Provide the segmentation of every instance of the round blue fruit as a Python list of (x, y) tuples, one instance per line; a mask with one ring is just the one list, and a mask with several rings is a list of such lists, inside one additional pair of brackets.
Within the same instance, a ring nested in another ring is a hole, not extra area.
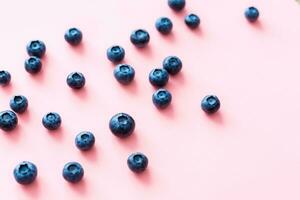
[(11, 76), (9, 72), (4, 70), (1, 70), (0, 73), (0, 85), (4, 86), (9, 84), (11, 80)]
[(32, 184), (30, 183), (34, 182), (37, 176), (38, 171), (36, 165), (32, 163), (27, 161), (23, 161), (14, 168), (13, 172), (15, 180), (20, 184), (25, 185)]
[(79, 72), (74, 72), (70, 73), (67, 77), (67, 80), (66, 81), (70, 88), (71, 87), (73, 89), (82, 89), (80, 88), (84, 87), (86, 80), (85, 82), (85, 78), (83, 74)]
[(175, 11), (177, 11), (177, 12), (182, 10), (184, 8), (186, 3), (185, 0), (168, 0), (168, 3), (169, 7)]
[(9, 104), (12, 110), (17, 113), (21, 113), (25, 112), (28, 106), (28, 101), (26, 97), (22, 95), (17, 95), (12, 97)]
[(145, 47), (149, 42), (150, 41), (150, 37), (149, 33), (145, 30), (141, 29), (137, 29), (139, 30), (136, 30), (131, 33), (130, 40), (136, 47), (141, 48)]
[(170, 102), (171, 104), (172, 97), (171, 93), (168, 90), (164, 89), (160, 89), (156, 91), (152, 96), (152, 100), (154, 105), (159, 109), (164, 109), (169, 106)]
[(248, 7), (245, 11), (245, 16), (249, 22), (254, 22), (258, 19), (259, 15), (259, 12), (257, 8), (253, 7)]
[(114, 63), (119, 62), (123, 60), (125, 56), (125, 52), (124, 48), (120, 47), (122, 46), (114, 45), (116, 46), (113, 46), (107, 49), (107, 57), (110, 61)]
[(182, 62), (178, 57), (174, 56), (170, 56), (166, 57), (163, 61), (163, 68), (171, 75), (175, 75), (181, 71), (182, 67)]
[(149, 80), (152, 85), (156, 87), (161, 87), (165, 86), (168, 82), (169, 78), (169, 76), (168, 72), (164, 69), (163, 69), (158, 68), (154, 69), (150, 72), (149, 76)]
[(18, 120), (17, 116), (13, 111), (8, 110), (0, 112), (0, 129), (1, 129), (5, 131), (10, 131), (14, 129), (17, 125), (18, 124)]
[(164, 34), (168, 34), (172, 31), (173, 25), (172, 21), (168, 18), (166, 17), (162, 17), (158, 19), (157, 18), (155, 25), (156, 29), (161, 33)]
[(79, 29), (75, 28), (71, 28), (67, 30), (64, 35), (64, 39), (71, 45), (74, 46), (79, 45), (82, 40), (82, 33)]
[(27, 53), (31, 56), (36, 56), (34, 57), (42, 58), (44, 55), (46, 51), (46, 47), (44, 43), (45, 42), (43, 42), (39, 40), (32, 40), (34, 41), (30, 41), (27, 45), (26, 50), (27, 48)]
[(84, 174), (84, 170), (82, 166), (77, 162), (70, 162), (66, 164), (65, 163), (62, 174), (64, 179), (69, 182), (72, 183), (76, 183), (83, 179)]
[(94, 137), (93, 133), (86, 131), (82, 131), (84, 132), (81, 132), (77, 135), (75, 139), (75, 143), (78, 149), (83, 150), (81, 151), (86, 151), (91, 149), (94, 145), (95, 141), (95, 137)]
[(25, 69), (26, 71), (31, 74), (35, 74), (39, 72), (40, 71), (42, 67), (42, 63), (40, 59), (40, 58), (33, 56), (31, 56), (31, 57), (25, 60), (25, 65), (24, 63)]
[(135, 71), (134, 68), (129, 65), (125, 64), (120, 64), (116, 66), (113, 73), (114, 73), (114, 76), (118, 82), (124, 85), (127, 85), (133, 81), (135, 75)]
[(127, 160), (127, 164), (130, 170), (136, 173), (140, 173), (146, 170), (146, 169), (148, 165), (148, 158), (143, 154), (138, 152), (130, 155)]
[(220, 107), (220, 101), (217, 96), (213, 95), (208, 95), (206, 96), (205, 96), (201, 103), (201, 106), (204, 112), (206, 112), (208, 114), (212, 114), (218, 111)]
[(60, 115), (59, 114), (54, 112), (51, 112), (47, 114), (43, 117), (42, 122), (44, 127), (49, 130), (54, 130), (58, 129), (61, 125), (62, 120), (61, 119)]
[(188, 27), (192, 29), (193, 29), (197, 28), (200, 24), (200, 18), (195, 14), (190, 14), (185, 17), (185, 22)]
[(135, 122), (133, 118), (129, 115), (125, 113), (118, 113), (111, 118), (109, 122), (109, 127), (112, 133), (116, 136), (120, 138), (124, 138), (130, 136), (133, 132), (135, 128)]

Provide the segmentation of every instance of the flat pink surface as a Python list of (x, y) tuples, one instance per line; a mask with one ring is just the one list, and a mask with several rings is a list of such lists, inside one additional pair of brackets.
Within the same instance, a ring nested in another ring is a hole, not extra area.
[[(12, 75), (11, 86), (0, 88), (0, 110), (8, 109), (9, 98), (15, 94), (23, 94), (29, 98), (29, 111), (19, 117), (19, 127), (11, 133), (0, 132), (0, 199), (13, 200), (41, 199), (45, 200), (62, 199), (79, 200), (83, 199), (164, 200), (200, 199), (207, 200), (300, 200), (300, 129), (299, 125), (300, 97), (300, 55), (300, 5), (294, 0), (241, 0), (187, 0), (186, 10), (178, 15), (169, 9), (165, 0), (98, 0), (80, 1), (70, 0), (42, 1), (34, 0), (18, 1), (3, 1), (0, 9), (1, 29), (0, 43), (1, 69), (8, 69)], [(182, 72), (177, 76), (171, 78), (167, 87), (173, 94), (172, 106), (163, 111), (158, 111), (150, 101), (154, 88), (148, 83), (148, 72), (155, 67), (161, 67), (162, 59), (169, 55), (178, 55), (184, 63)], [(136, 75), (134, 83), (125, 87), (117, 83), (112, 74), (113, 66), (106, 58), (106, 49), (113, 44), (121, 44), (126, 50), (126, 62), (135, 67)], [(33, 77), (25, 72), (23, 65), (26, 56), (25, 45), (32, 39), (42, 39), (48, 47), (42, 72)], [(132, 115), (136, 121), (136, 131), (131, 137), (120, 141), (109, 132), (108, 123), (111, 116), (119, 112), (126, 112)], [(37, 164), (39, 172), (37, 180), (32, 186), (22, 187), (14, 181), (12, 171), (16, 164), (26, 159)], [(70, 185), (61, 177), (62, 166), (69, 161), (79, 161), (85, 168), (85, 179), (77, 185)], [(127, 156), (134, 151), (144, 152), (149, 157), (149, 168), (144, 174), (136, 176), (128, 168), (126, 162)], [(96, 146), (91, 152), (81, 153), (74, 146), (74, 136), (82, 130), (90, 130), (96, 134)], [(129, 35), (135, 28), (145, 28), (151, 33), (150, 47), (139, 51), (129, 42)], [(222, 105), (219, 113), (211, 117), (206, 116), (200, 108), (201, 99), (208, 94), (219, 95)], [(55, 111), (61, 114), (63, 121), (61, 130), (49, 133), (41, 124), (41, 117), (49, 111)], [(85, 89), (74, 93), (66, 84), (66, 76), (73, 71), (79, 71), (85, 74), (87, 81)], [(74, 25), (83, 31), (84, 37), (82, 45), (76, 48), (70, 47), (64, 40), (63, 35), (66, 29)], [(154, 23), (159, 16), (169, 16), (174, 24), (174, 32), (168, 36), (162, 36), (155, 30)], [(202, 19), (201, 29), (194, 31), (188, 30), (183, 21), (184, 14), (195, 11)], [(262, 12), (258, 24), (249, 24), (243, 16), (244, 8), (254, 4)]]

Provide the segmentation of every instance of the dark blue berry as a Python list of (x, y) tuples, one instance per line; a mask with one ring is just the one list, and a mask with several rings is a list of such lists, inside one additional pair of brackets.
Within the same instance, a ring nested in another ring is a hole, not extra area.
[(181, 61), (178, 57), (174, 56), (168, 56), (170, 57), (166, 57), (163, 61), (163, 68), (171, 75), (175, 75), (179, 72), (180, 72), (182, 68), (182, 63)]
[(135, 128), (135, 122), (133, 118), (129, 115), (125, 113), (118, 113), (111, 118), (109, 123), (109, 127), (111, 131), (114, 135), (118, 137), (123, 138), (130, 136), (133, 132)]
[(253, 7), (250, 7), (246, 9), (244, 15), (245, 13), (245, 16), (249, 22), (254, 22), (258, 19), (259, 15), (259, 12), (257, 8)]
[(17, 95), (12, 97), (9, 104), (12, 110), (17, 113), (21, 113), (25, 112), (28, 106), (28, 101), (26, 97), (22, 95)]
[(51, 112), (47, 114), (43, 117), (42, 121), (43, 125), (43, 126), (49, 130), (54, 130), (59, 128), (61, 124), (62, 121), (60, 116), (59, 114), (54, 112)]
[(185, 6), (185, 0), (168, 0), (168, 3), (169, 7), (175, 11), (181, 11)]
[(141, 48), (145, 47), (149, 42), (150, 41), (150, 37), (149, 33), (145, 30), (141, 29), (140, 29), (133, 31), (131, 34), (130, 39), (131, 41), (136, 47)]
[(122, 46), (114, 45), (116, 46), (113, 46), (107, 49), (107, 57), (110, 61), (115, 63), (118, 62), (122, 61), (123, 60), (125, 56), (125, 52), (124, 48), (120, 47)]
[(72, 72), (74, 73), (70, 73), (67, 77), (67, 83), (71, 88), (76, 89), (81, 89), (85, 84), (85, 78), (83, 74), (79, 72)]
[(144, 154), (140, 153), (134, 153), (130, 155), (127, 160), (127, 164), (131, 171), (135, 172), (136, 173), (140, 173), (146, 170), (146, 169), (148, 165), (148, 159)]
[(85, 151), (88, 150), (92, 148), (95, 142), (95, 138), (93, 134), (93, 133), (86, 131), (82, 131), (84, 132), (81, 132), (77, 135), (75, 139), (75, 143), (78, 149), (83, 150), (81, 151)]
[(193, 14), (190, 14), (185, 17), (185, 21), (186, 25), (192, 29), (194, 29), (198, 27), (200, 23), (200, 19), (197, 15)]
[(66, 164), (65, 163), (62, 174), (65, 180), (71, 183), (76, 183), (78, 182), (83, 178), (84, 174), (84, 170), (82, 166), (77, 162), (70, 162)]
[(32, 163), (27, 161), (24, 161), (20, 163), (15, 167), (13, 172), (15, 180), (20, 184), (25, 185), (32, 184), (30, 183), (34, 182), (37, 176), (38, 171), (36, 165)]
[(168, 72), (164, 69), (156, 68), (157, 69), (153, 69), (150, 73), (149, 76), (149, 80), (152, 85), (157, 87), (161, 87), (165, 86), (168, 82), (169, 78)]
[(26, 71), (31, 74), (35, 74), (39, 72), (40, 71), (42, 67), (42, 63), (40, 59), (40, 58), (33, 56), (31, 56), (31, 57), (25, 60), (25, 65), (24, 63), (25, 69)]
[(168, 18), (166, 17), (162, 17), (158, 19), (157, 18), (155, 25), (156, 29), (161, 33), (164, 34), (168, 34), (172, 31), (173, 25), (172, 21)]
[(172, 97), (171, 93), (168, 90), (164, 89), (160, 89), (156, 91), (152, 96), (152, 100), (155, 106), (160, 109), (164, 109), (171, 103)]
[(64, 35), (65, 40), (71, 45), (74, 46), (78, 45), (81, 42), (82, 38), (82, 33), (79, 29), (75, 28), (71, 28), (67, 30)]
[(4, 130), (5, 131), (10, 131), (14, 129), (17, 125), (18, 123), (18, 119), (16, 114), (12, 111), (7, 110), (5, 111), (0, 112), (0, 129)]
[(7, 71), (1, 70), (0, 73), (0, 85), (4, 86), (9, 84), (11, 80), (11, 76), (9, 72)]
[(35, 40), (30, 42), (29, 42), (26, 48), (27, 49), (27, 53), (31, 56), (35, 56), (41, 58), (43, 57), (46, 51), (46, 47), (44, 43), (45, 42), (43, 42), (39, 40)]
[(132, 82), (134, 78), (135, 74), (135, 72), (134, 68), (129, 65), (125, 64), (120, 64), (116, 66), (114, 70), (114, 76), (118, 82), (124, 85), (126, 85)]
[(209, 113), (207, 114), (212, 114), (218, 111), (220, 107), (220, 102), (217, 96), (213, 95), (208, 95), (206, 96), (205, 96), (201, 103), (201, 106), (204, 112)]

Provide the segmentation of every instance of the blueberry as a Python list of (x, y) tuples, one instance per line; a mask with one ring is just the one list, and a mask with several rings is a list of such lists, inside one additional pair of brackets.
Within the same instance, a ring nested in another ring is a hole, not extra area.
[(26, 50), (27, 48), (27, 53), (31, 56), (35, 56), (41, 58), (43, 57), (46, 51), (46, 47), (44, 43), (45, 42), (43, 42), (39, 40), (35, 40), (30, 42), (27, 44)]
[(25, 112), (28, 106), (28, 101), (26, 97), (22, 95), (15, 95), (17, 96), (13, 96), (12, 99), (11, 99), (9, 104), (12, 110), (17, 113), (21, 113)]
[(173, 25), (172, 21), (168, 18), (166, 17), (162, 17), (158, 19), (157, 20), (155, 24), (155, 26), (158, 31), (163, 34), (168, 34), (172, 31)]
[(178, 57), (174, 56), (168, 56), (170, 57), (166, 57), (163, 61), (163, 68), (168, 71), (169, 74), (171, 75), (175, 75), (179, 72), (181, 71), (182, 67), (182, 62)]
[(65, 40), (71, 45), (74, 46), (78, 45), (81, 42), (82, 38), (82, 33), (79, 29), (75, 28), (71, 28), (67, 30), (64, 35)]
[(125, 64), (120, 64), (116, 66), (114, 70), (114, 76), (118, 82), (124, 85), (126, 85), (132, 82), (134, 78), (135, 74), (135, 72), (134, 68), (129, 65)]
[(33, 56), (31, 56), (31, 57), (25, 60), (25, 65), (24, 63), (25, 69), (26, 71), (31, 74), (35, 74), (39, 72), (40, 71), (42, 67), (42, 63), (40, 59), (40, 58)]
[(67, 77), (67, 83), (71, 88), (76, 89), (81, 89), (85, 84), (85, 78), (83, 74), (79, 72), (72, 72), (74, 73), (70, 73)]
[(148, 159), (144, 154), (140, 153), (137, 152), (130, 155), (127, 160), (127, 164), (130, 169), (131, 170), (136, 173), (140, 173), (146, 170), (146, 169), (148, 165)]
[(257, 8), (253, 7), (248, 7), (245, 11), (245, 16), (249, 22), (254, 22), (258, 19), (259, 15), (259, 12)]
[(49, 112), (51, 113), (48, 113), (44, 116), (42, 120), (43, 126), (49, 130), (54, 130), (59, 128), (61, 124), (62, 121), (60, 116), (59, 114), (54, 112)]
[(185, 22), (188, 27), (192, 29), (194, 29), (198, 27), (200, 23), (200, 19), (197, 15), (193, 14), (190, 14), (185, 17)]
[(88, 150), (92, 148), (95, 142), (95, 138), (93, 134), (93, 133), (86, 131), (82, 132), (81, 132), (76, 136), (75, 141), (75, 143), (78, 148), (79, 149), (83, 151), (84, 151)]
[(18, 119), (16, 114), (12, 111), (7, 110), (5, 111), (0, 112), (0, 129), (4, 130), (5, 131), (10, 131), (14, 129), (17, 125), (18, 123)]
[(149, 76), (149, 80), (152, 85), (157, 87), (161, 87), (165, 86), (168, 82), (169, 78), (168, 72), (164, 69), (163, 69), (155, 68), (157, 69), (153, 69), (150, 73)]
[(185, 0), (168, 0), (168, 3), (169, 7), (175, 11), (181, 11), (185, 6)]
[(30, 183), (34, 182), (37, 176), (38, 171), (36, 165), (32, 163), (27, 161), (24, 161), (20, 163), (14, 168), (13, 172), (15, 180), (20, 184), (25, 185), (32, 184)]
[(131, 34), (130, 39), (131, 41), (136, 47), (141, 48), (145, 47), (149, 42), (150, 41), (150, 37), (149, 33), (145, 30), (141, 29), (140, 29), (133, 31)]
[(204, 112), (206, 112), (208, 114), (212, 114), (218, 111), (220, 107), (220, 102), (217, 96), (213, 95), (208, 95), (206, 96), (205, 96), (201, 103), (201, 106)]
[(164, 109), (165, 108), (171, 103), (172, 97), (171, 93), (168, 90), (164, 89), (158, 89), (152, 96), (152, 100), (155, 106), (160, 109)]
[(111, 131), (114, 135), (118, 137), (123, 138), (130, 136), (133, 132), (135, 128), (135, 122), (133, 118), (129, 115), (125, 113), (118, 113), (111, 118), (109, 123), (109, 127)]
[(123, 48), (120, 46), (114, 45), (116, 46), (113, 46), (107, 49), (107, 57), (110, 61), (115, 63), (118, 62), (119, 62), (123, 60), (125, 56), (125, 52), (124, 48)]
[(9, 84), (11, 80), (11, 76), (9, 72), (7, 71), (1, 70), (0, 73), (0, 85), (4, 86)]
[(65, 163), (62, 174), (65, 180), (71, 183), (76, 183), (78, 182), (83, 178), (84, 174), (84, 170), (82, 166), (77, 162), (70, 162), (66, 164)]

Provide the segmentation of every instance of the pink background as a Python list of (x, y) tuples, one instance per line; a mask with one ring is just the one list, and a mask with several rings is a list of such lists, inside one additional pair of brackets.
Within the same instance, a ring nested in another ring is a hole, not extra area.
[[(18, 200), (37, 199), (49, 200), (58, 199), (110, 199), (151, 200), (155, 199), (256, 200), (300, 200), (300, 129), (299, 124), (300, 98), (299, 85), (300, 61), (299, 57), (300, 47), (300, 5), (294, 0), (258, 0), (248, 1), (226, 0), (187, 0), (186, 10), (177, 15), (169, 9), (165, 0), (97, 0), (82, 1), (76, 0), (53, 1), (23, 0), (2, 1), (0, 8), (1, 30), (0, 44), (1, 68), (9, 70), (12, 75), (12, 85), (0, 89), (0, 110), (8, 109), (9, 98), (15, 94), (23, 94), (29, 98), (29, 111), (19, 117), (19, 127), (11, 133), (0, 132), (0, 199)], [(182, 73), (171, 78), (167, 87), (173, 94), (172, 106), (163, 111), (158, 111), (151, 102), (151, 96), (154, 90), (148, 81), (148, 72), (155, 67), (161, 67), (162, 59), (169, 55), (178, 55), (184, 63)], [(112, 74), (113, 66), (106, 58), (106, 49), (113, 44), (121, 44), (126, 50), (126, 62), (135, 67), (136, 75), (134, 83), (126, 87), (117, 83)], [(42, 72), (33, 77), (25, 72), (23, 63), (26, 56), (25, 45), (31, 39), (41, 39), (47, 44), (47, 51)], [(132, 115), (136, 121), (136, 132), (126, 140), (119, 140), (110, 133), (108, 126), (109, 118), (117, 112), (126, 112)], [(32, 186), (24, 187), (17, 184), (12, 175), (13, 167), (22, 160), (28, 160), (37, 164), (39, 171), (37, 180)], [(79, 185), (69, 185), (61, 176), (62, 166), (69, 161), (79, 161), (85, 168), (85, 178)], [(127, 168), (126, 161), (128, 154), (137, 151), (145, 152), (149, 159), (149, 168), (144, 174), (136, 176)], [(96, 146), (91, 152), (80, 153), (74, 146), (74, 135), (83, 130), (93, 131), (96, 136)], [(211, 117), (205, 116), (200, 107), (200, 101), (206, 94), (217, 94), (222, 101), (221, 112)], [(151, 33), (150, 47), (139, 51), (128, 41), (131, 30), (144, 27)], [(50, 133), (41, 124), (41, 117), (51, 110), (61, 114), (63, 121), (62, 129)], [(85, 74), (87, 81), (86, 88), (75, 93), (65, 84), (66, 76), (73, 71), (79, 71)], [(77, 48), (71, 48), (64, 40), (63, 35), (66, 29), (73, 26), (80, 28), (84, 35), (83, 44)], [(164, 37), (155, 30), (154, 23), (159, 16), (169, 16), (174, 24), (173, 34)], [(194, 12), (201, 17), (201, 29), (192, 32), (184, 25), (183, 18), (187, 12)], [(261, 12), (260, 21), (254, 25), (247, 23), (243, 15), (244, 9), (251, 5), (257, 6)]]

